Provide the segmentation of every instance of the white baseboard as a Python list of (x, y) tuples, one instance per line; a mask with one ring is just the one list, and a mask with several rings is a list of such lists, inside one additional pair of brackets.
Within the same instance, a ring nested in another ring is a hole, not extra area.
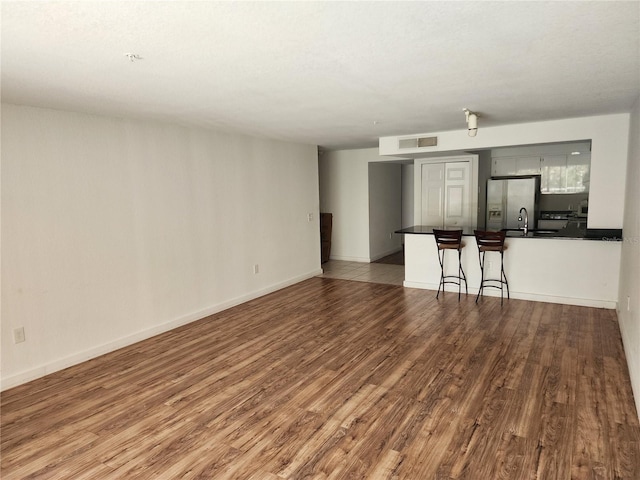
[(370, 263), (370, 259), (369, 258), (361, 257), (339, 256), (331, 255), (330, 260), (350, 261), (353, 262)]
[(0, 392), (8, 389), (97, 357), (168, 331), (227, 309), (273, 292), (321, 274), (323, 269), (313, 271), (235, 298), (220, 303), (199, 311), (188, 314), (167, 322), (88, 349), (16, 374), (7, 377), (3, 377), (0, 381)]
[(619, 326), (629, 374), (638, 417), (640, 420), (640, 362), (632, 360), (640, 357), (640, 344), (632, 339), (627, 326), (632, 324), (633, 320), (629, 317), (623, 318), (624, 315), (631, 315), (631, 312), (621, 312), (619, 305), (617, 310), (618, 318), (618, 322)]
[[(565, 297), (518, 292), (510, 290), (510, 298), (540, 302), (553, 303), (600, 308), (609, 309), (615, 309), (617, 305), (617, 301), (578, 298), (574, 297)], [(409, 288), (424, 289), (438, 291), (438, 284), (404, 281), (403, 286)], [(500, 291), (495, 289), (485, 289), (483, 295), (496, 297), (500, 297)], [(446, 286), (446, 292), (458, 292), (457, 287)], [(469, 295), (477, 295), (479, 289), (475, 288), (469, 288)]]

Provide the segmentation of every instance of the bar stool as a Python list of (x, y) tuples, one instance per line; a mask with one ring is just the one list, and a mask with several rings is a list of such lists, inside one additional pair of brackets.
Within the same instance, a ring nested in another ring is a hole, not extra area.
[[(501, 292), (501, 307), (503, 304), (503, 287), (506, 286), (508, 300), (509, 298), (509, 288), (504, 268), (504, 250), (506, 249), (505, 242), (506, 232), (497, 232), (474, 230), (476, 241), (478, 246), (480, 267), (481, 271), (481, 281), (477, 297), (476, 302), (483, 293), (483, 288), (500, 288)], [(484, 274), (485, 256), (486, 252), (496, 252), (500, 254), (501, 267), (500, 274), (500, 279), (485, 279)]]
[[(437, 294), (436, 297), (438, 299), (441, 287), (444, 295), (444, 288), (445, 284), (453, 284), (458, 285), (459, 289), (458, 296), (458, 300), (460, 300), (461, 292), (461, 285), (464, 280), (466, 294), (468, 294), (467, 280), (461, 264), (461, 253), (464, 246), (462, 242), (462, 230), (442, 230), (434, 229), (433, 231), (438, 251), (438, 256), (441, 269), (441, 275)], [(458, 275), (445, 275), (445, 250), (457, 250), (459, 267), (458, 271)]]

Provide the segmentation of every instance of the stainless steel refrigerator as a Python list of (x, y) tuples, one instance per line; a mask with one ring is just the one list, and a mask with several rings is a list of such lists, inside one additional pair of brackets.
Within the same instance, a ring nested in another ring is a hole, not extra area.
[(518, 221), (519, 213), (522, 207), (526, 208), (528, 215), (528, 229), (536, 229), (539, 212), (540, 176), (530, 176), (528, 177), (495, 177), (487, 181), (487, 197), (486, 226), (487, 230), (516, 229), (521, 228), (525, 222)]

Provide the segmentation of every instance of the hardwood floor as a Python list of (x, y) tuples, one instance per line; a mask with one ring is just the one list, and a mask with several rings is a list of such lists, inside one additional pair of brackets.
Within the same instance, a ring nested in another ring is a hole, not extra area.
[(322, 264), (323, 272), (319, 277), (378, 283), (382, 283), (401, 286), (403, 285), (405, 274), (404, 266), (390, 264), (368, 263), (335, 260), (331, 260), (326, 263)]
[(4, 392), (1, 401), (2, 437), (2, 479), (98, 479), (151, 478), (256, 479), (640, 479), (640, 432), (615, 313), (608, 310), (511, 300), (501, 309), (499, 299), (487, 296), (476, 305), (472, 295), (458, 303), (456, 294), (435, 300), (435, 292), (328, 278), (315, 278), (148, 340)]

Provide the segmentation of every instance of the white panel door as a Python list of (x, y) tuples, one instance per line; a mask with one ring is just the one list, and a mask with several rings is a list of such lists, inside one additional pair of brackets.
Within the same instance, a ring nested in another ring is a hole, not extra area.
[(416, 160), (415, 191), (415, 218), (416, 224), (435, 228), (448, 227), (475, 227), (477, 223), (477, 197), (478, 193), (477, 176), (477, 156), (461, 156), (435, 159)]
[(443, 225), (444, 221), (444, 188), (445, 184), (444, 180), (445, 168), (445, 163), (435, 163), (433, 164), (423, 164), (421, 171), (422, 198), (421, 213), (421, 224), (424, 225), (437, 227)]
[(471, 179), (471, 166), (469, 162), (453, 162), (445, 164), (445, 177), (444, 188), (445, 192), (444, 207), (444, 226), (467, 226), (472, 225), (470, 203)]

